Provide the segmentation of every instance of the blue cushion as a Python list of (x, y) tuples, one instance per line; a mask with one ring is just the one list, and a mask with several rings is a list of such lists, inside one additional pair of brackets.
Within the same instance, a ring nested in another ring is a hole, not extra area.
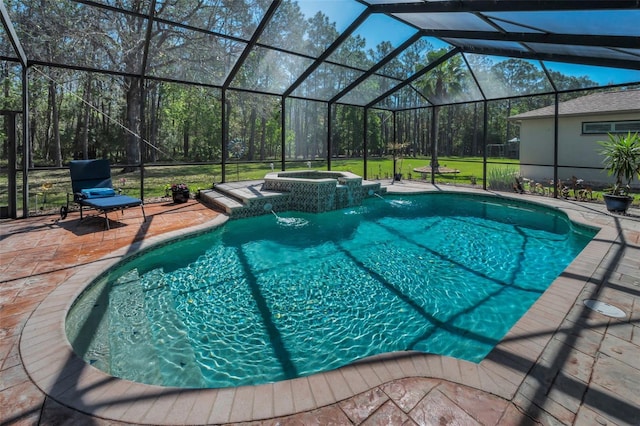
[(132, 197), (124, 195), (116, 195), (111, 197), (107, 197), (79, 200), (80, 205), (88, 206), (100, 210), (106, 211), (119, 209), (127, 207), (139, 206), (142, 205), (142, 200)]
[(81, 192), (84, 198), (98, 198), (111, 197), (116, 195), (116, 191), (111, 188), (90, 188), (88, 189), (82, 189)]

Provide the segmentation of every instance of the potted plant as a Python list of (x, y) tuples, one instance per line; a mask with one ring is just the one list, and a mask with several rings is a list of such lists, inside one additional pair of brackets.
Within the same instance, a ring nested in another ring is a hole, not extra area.
[[(392, 142), (388, 144), (387, 148), (392, 151), (393, 169), (393, 181), (401, 181), (402, 177), (402, 150), (408, 145), (405, 143)], [(397, 170), (397, 162), (400, 158), (400, 171)]]
[(188, 201), (190, 197), (189, 189), (187, 185), (183, 183), (178, 184), (171, 184), (167, 189), (167, 193), (171, 191), (172, 198), (174, 203), (184, 203)]
[(600, 154), (604, 156), (603, 163), (607, 171), (610, 176), (615, 176), (615, 184), (603, 194), (606, 206), (609, 211), (623, 213), (627, 210), (633, 200), (629, 194), (632, 182), (636, 176), (640, 176), (640, 137), (638, 133), (634, 133), (628, 132), (628, 134), (608, 134), (608, 141), (602, 141), (598, 142), (602, 147)]

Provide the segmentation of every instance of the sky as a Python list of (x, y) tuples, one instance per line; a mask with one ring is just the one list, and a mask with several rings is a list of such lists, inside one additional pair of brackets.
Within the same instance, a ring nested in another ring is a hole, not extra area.
[[(526, 12), (502, 12), (487, 14), (506, 22), (517, 22), (525, 24), (528, 32), (562, 32), (570, 34), (625, 35), (636, 35), (640, 38), (640, 10), (609, 10), (593, 12), (585, 11), (571, 11), (571, 19), (567, 19), (567, 13), (560, 11)], [(395, 48), (416, 31), (411, 27), (384, 15), (374, 14), (355, 32), (366, 39), (368, 49), (374, 49), (381, 41), (390, 41)], [(635, 70), (590, 66), (556, 62), (544, 62), (549, 68), (567, 75), (580, 77), (585, 75), (602, 85), (640, 82), (640, 70)], [(338, 31), (343, 31), (366, 8), (356, 1), (334, 0), (297, 0), (302, 12), (308, 18), (320, 11), (329, 17), (330, 21), (335, 22)], [(438, 14), (431, 14), (429, 21), (438, 21)], [(640, 55), (640, 43), (635, 53)], [(470, 13), (473, 19), (480, 19)], [(584, 54), (588, 56), (588, 46)], [(470, 28), (458, 28), (464, 30)]]
[(570, 75), (578, 77), (584, 76), (588, 76), (591, 80), (596, 81), (599, 85), (618, 84), (640, 82), (640, 70), (632, 70), (593, 66), (566, 63), (556, 62), (550, 62), (546, 61), (545, 64), (550, 71), (557, 71), (566, 75)]

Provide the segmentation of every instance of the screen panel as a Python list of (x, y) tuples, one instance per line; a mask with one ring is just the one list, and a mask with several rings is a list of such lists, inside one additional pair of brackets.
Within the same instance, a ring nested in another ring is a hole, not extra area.
[(489, 99), (495, 99), (505, 97), (510, 97), (553, 92), (553, 89), (541, 65), (538, 61), (481, 55), (465, 54), (470, 67), (478, 81), (484, 95)]
[(289, 54), (276, 50), (256, 46), (252, 51), (240, 69), (240, 71), (232, 83), (230, 87), (253, 90), (271, 93), (281, 94), (296, 81), (301, 74), (313, 63), (312, 59), (298, 55)]
[(247, 43), (236, 41), (211, 34), (163, 24), (156, 22), (149, 49), (147, 72), (149, 76), (168, 78), (188, 82), (216, 85), (222, 85)]

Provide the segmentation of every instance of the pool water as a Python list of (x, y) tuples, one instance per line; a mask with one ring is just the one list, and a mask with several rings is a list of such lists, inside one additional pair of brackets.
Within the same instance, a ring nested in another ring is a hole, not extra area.
[(143, 383), (185, 387), (227, 387), (272, 382), (334, 369), (362, 358), (384, 352), (413, 350), (446, 355), (479, 363), (594, 236), (595, 230), (574, 226), (564, 214), (551, 209), (484, 196), (431, 194), (366, 200), (362, 207), (317, 214), (289, 212), (234, 221), (207, 233), (166, 244), (132, 258), (96, 280), (73, 307), (67, 319), (67, 333), (75, 350), (88, 362), (111, 375)]

